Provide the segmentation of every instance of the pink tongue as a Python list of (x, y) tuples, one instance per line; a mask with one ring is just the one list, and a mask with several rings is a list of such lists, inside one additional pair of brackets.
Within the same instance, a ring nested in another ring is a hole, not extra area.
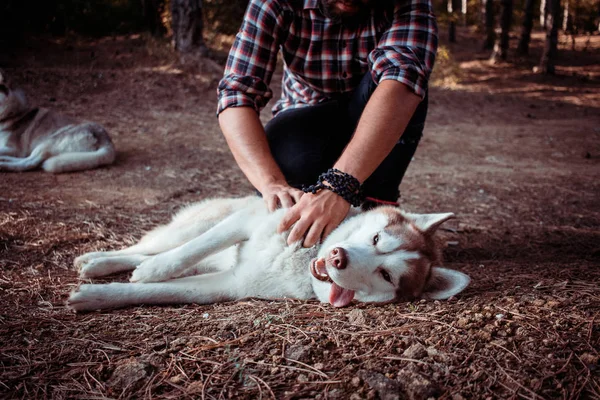
[(329, 297), (329, 302), (335, 307), (343, 307), (349, 304), (353, 299), (354, 295), (354, 291), (343, 288), (332, 282)]

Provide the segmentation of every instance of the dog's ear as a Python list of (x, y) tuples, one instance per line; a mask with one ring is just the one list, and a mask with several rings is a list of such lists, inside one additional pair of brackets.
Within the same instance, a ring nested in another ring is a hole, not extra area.
[(431, 276), (426, 285), (421, 297), (437, 300), (444, 300), (461, 292), (467, 287), (470, 282), (470, 276), (458, 271), (440, 267), (432, 267)]
[(432, 234), (438, 229), (440, 225), (446, 221), (455, 217), (455, 214), (451, 213), (424, 214), (418, 214), (406, 213), (405, 215), (411, 220), (419, 230), (426, 234)]

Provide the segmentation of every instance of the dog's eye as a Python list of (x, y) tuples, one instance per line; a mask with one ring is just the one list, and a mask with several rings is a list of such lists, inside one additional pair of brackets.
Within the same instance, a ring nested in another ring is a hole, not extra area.
[(0, 84), (0, 92), (5, 93), (3, 94), (8, 95), (8, 93), (9, 91), (7, 86), (3, 84)]
[(381, 268), (380, 272), (384, 280), (385, 280), (390, 283), (392, 283), (391, 277), (389, 273), (386, 270), (382, 269)]
[(373, 245), (377, 245), (378, 241), (379, 243), (380, 236), (381, 235), (377, 234), (373, 237)]

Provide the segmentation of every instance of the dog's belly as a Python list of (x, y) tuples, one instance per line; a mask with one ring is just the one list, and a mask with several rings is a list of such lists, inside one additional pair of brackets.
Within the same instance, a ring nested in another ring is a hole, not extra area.
[(315, 297), (312, 285), (312, 277), (309, 269), (310, 261), (317, 255), (317, 247), (304, 248), (298, 243), (288, 246), (286, 242), (287, 232), (283, 234), (278, 234), (274, 231), (269, 235), (262, 235), (258, 229), (257, 234), (241, 246), (237, 269), (244, 283), (247, 296), (271, 299), (280, 298), (311, 299)]

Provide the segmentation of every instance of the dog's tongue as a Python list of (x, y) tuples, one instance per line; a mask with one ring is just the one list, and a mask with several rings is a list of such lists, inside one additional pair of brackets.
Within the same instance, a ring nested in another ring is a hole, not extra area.
[(343, 288), (332, 282), (329, 297), (329, 302), (335, 307), (343, 307), (349, 304), (353, 300), (354, 296), (354, 291)]

